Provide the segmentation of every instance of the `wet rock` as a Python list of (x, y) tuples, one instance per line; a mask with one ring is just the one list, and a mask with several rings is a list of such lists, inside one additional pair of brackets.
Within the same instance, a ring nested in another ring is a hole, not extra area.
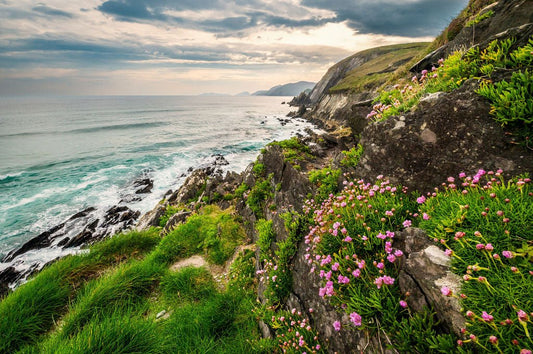
[(135, 189), (135, 194), (143, 194), (150, 193), (153, 187), (153, 180), (149, 178), (145, 178), (135, 181), (133, 185)]
[(8, 253), (2, 260), (4, 263), (13, 261), (16, 257), (29, 251), (35, 249), (39, 249), (49, 247), (52, 243), (53, 238), (57, 237), (56, 234), (60, 232), (64, 227), (66, 223), (62, 223), (57, 225), (46, 231), (31, 239), (25, 243), (19, 248)]
[(0, 299), (1, 299), (8, 293), (9, 289), (9, 284), (14, 283), (20, 278), (20, 272), (18, 271), (13, 267), (8, 267), (1, 271), (0, 272)]

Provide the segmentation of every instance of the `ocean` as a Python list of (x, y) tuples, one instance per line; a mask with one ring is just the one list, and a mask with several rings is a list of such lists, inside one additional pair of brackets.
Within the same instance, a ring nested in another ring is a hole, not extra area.
[[(285, 121), (290, 108), (280, 103), (291, 98), (277, 97), (176, 96), (106, 97), (0, 97), (0, 258), (38, 234), (64, 221), (75, 213), (90, 207), (104, 210), (118, 203), (135, 180), (145, 175), (154, 181), (153, 191), (141, 200), (125, 203), (130, 208), (143, 213), (152, 209), (169, 189), (176, 190), (183, 182), (190, 169), (204, 164), (215, 154), (222, 154), (229, 163), (224, 169), (240, 172), (255, 159), (261, 148), (271, 141), (285, 139), (313, 126), (302, 120)], [(45, 263), (59, 255), (51, 250), (43, 250), (35, 256), (37, 261)], [(0, 262), (0, 271), (10, 265)]]

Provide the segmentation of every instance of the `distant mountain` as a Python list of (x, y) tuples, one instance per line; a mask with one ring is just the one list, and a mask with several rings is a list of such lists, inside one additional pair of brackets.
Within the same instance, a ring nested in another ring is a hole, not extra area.
[(282, 85), (278, 85), (273, 87), (268, 90), (264, 90), (258, 91), (252, 94), (254, 96), (297, 96), (302, 92), (308, 90), (312, 90), (316, 83), (304, 81), (300, 81), (295, 83), (290, 83)]
[(252, 95), (247, 91), (243, 91), (245, 92), (241, 92), (235, 95), (236, 96), (248, 96)]

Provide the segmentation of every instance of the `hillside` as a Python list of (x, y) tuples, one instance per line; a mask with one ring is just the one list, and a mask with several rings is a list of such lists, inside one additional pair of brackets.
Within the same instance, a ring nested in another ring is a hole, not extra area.
[(299, 81), (299, 82), (280, 85), (275, 86), (267, 90), (258, 91), (252, 94), (254, 96), (296, 96), (303, 92), (307, 90), (311, 90), (316, 84), (312, 82), (303, 81)]
[[(478, 0), (472, 0), (459, 18), (461, 26), (453, 36), (440, 37), (432, 44), (412, 44), (380, 48), (353, 55), (331, 68), (309, 95), (304, 116), (326, 128), (326, 134), (301, 136), (269, 144), (244, 172), (223, 175), (212, 168), (195, 169), (180, 189), (167, 195), (154, 209), (140, 218), (135, 230), (92, 245), (89, 252), (55, 262), (0, 302), (0, 353), (109, 352), (336, 353), (531, 353), (533, 349), (533, 225), (533, 148), (530, 139), (533, 129), (533, 62), (532, 9), (529, 1), (501, 1), (484, 8)], [(441, 45), (463, 47), (440, 58), (430, 55), (414, 66), (429, 50)], [(473, 21), (476, 35), (467, 24)]]

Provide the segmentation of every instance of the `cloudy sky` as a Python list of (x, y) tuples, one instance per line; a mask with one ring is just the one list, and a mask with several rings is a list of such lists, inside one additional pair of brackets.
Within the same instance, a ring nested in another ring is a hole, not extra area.
[(235, 94), (239, 92), (266, 89), (274, 85), (302, 80), (317, 81), (332, 64), (360, 50), (387, 44), (432, 40), (466, 4), (467, 0), (171, 0), (46, 0), (42, 2), (27, 0), (0, 0), (0, 95), (42, 94), (137, 95), (173, 95), (212, 92)]

